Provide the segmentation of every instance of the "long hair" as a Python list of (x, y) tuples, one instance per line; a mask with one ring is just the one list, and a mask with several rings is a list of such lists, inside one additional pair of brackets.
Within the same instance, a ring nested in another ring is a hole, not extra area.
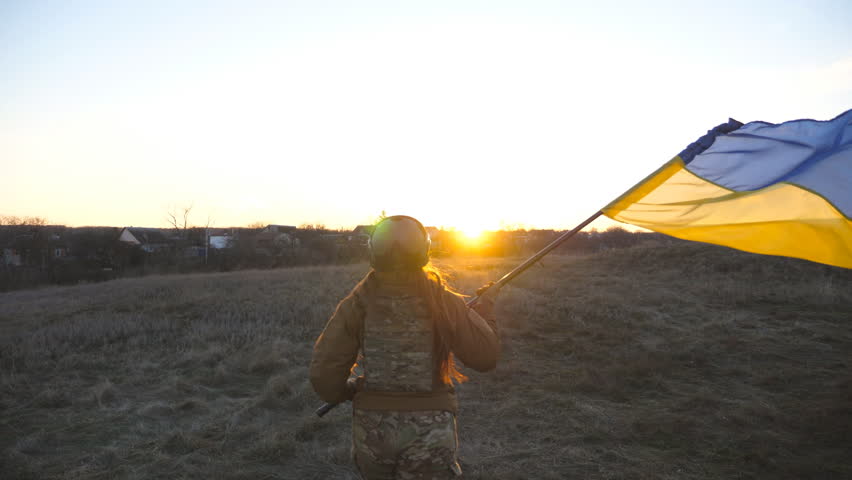
[(425, 298), (432, 319), (433, 335), (433, 357), (441, 379), (445, 384), (462, 383), (468, 379), (464, 374), (457, 370), (452, 352), (450, 348), (450, 342), (453, 334), (450, 316), (446, 302), (446, 292), (455, 293), (451, 287), (446, 283), (438, 268), (429, 262), (422, 268), (424, 275), (418, 277), (418, 291)]
[[(453, 333), (449, 311), (445, 300), (447, 292), (456, 293), (446, 282), (439, 269), (430, 263), (420, 268), (412, 271), (416, 280), (415, 288), (418, 295), (425, 301), (430, 315), (433, 334), (433, 343), (432, 354), (435, 368), (444, 384), (450, 385), (454, 382), (461, 383), (469, 379), (457, 369), (450, 346)], [(355, 287), (356, 295), (371, 298), (375, 293), (378, 281), (375, 270), (371, 269)], [(369, 301), (365, 301), (365, 308)]]

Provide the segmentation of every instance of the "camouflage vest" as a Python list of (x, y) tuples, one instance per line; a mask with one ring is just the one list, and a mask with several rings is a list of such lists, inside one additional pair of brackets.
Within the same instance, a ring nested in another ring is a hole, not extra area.
[(367, 303), (367, 311), (365, 316), (362, 348), (365, 377), (365, 391), (432, 392), (433, 388), (433, 372), (431, 320), (426, 301), (402, 288), (391, 286), (381, 286)]

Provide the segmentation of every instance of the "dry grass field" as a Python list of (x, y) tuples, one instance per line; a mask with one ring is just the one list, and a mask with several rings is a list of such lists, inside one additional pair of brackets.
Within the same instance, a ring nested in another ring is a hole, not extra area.
[[(467, 479), (691, 479), (742, 478), (849, 479), (852, 469), (852, 272), (796, 260), (758, 256), (693, 243), (668, 247), (643, 247), (583, 257), (549, 257), (504, 290), (498, 305), (504, 343), (503, 358), (495, 373), (469, 373), (472, 381), (459, 387), (461, 456)], [(337, 303), (366, 271), (365, 265), (116, 280), (108, 283), (0, 294), (0, 476), (5, 479), (209, 478), (214, 479), (356, 479), (349, 460), (350, 406), (341, 406), (320, 420), (312, 412), (319, 404), (306, 378), (312, 343)], [(446, 262), (454, 284), (465, 293), (509, 270), (518, 259)]]

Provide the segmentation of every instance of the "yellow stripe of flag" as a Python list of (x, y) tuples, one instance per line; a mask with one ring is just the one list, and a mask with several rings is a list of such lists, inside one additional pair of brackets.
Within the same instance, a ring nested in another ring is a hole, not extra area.
[(727, 246), (755, 253), (795, 257), (852, 269), (852, 222), (823, 197), (799, 186), (781, 182), (758, 190), (739, 192), (722, 187), (697, 176), (686, 169), (682, 158), (676, 157), (656, 172), (603, 209), (603, 213), (613, 219), (684, 239)]

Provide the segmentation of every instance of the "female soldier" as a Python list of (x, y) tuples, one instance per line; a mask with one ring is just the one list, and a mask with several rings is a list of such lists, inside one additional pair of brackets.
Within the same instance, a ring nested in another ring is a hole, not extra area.
[[(314, 389), (325, 402), (338, 403), (351, 399), (353, 403), (353, 460), (364, 479), (437, 479), (457, 477), (462, 473), (457, 461), (457, 434), (455, 417), (458, 407), (453, 384), (467, 379), (455, 368), (454, 356), (474, 370), (487, 371), (495, 368), (500, 349), (499, 335), (492, 310), (498, 289), (488, 289), (472, 309), (467, 308), (462, 297), (449, 289), (440, 276), (428, 267), (430, 239), (422, 224), (411, 216), (390, 216), (377, 223), (370, 239), (371, 270), (340, 303), (314, 346), (310, 377)], [(358, 359), (364, 375), (347, 381)]]

